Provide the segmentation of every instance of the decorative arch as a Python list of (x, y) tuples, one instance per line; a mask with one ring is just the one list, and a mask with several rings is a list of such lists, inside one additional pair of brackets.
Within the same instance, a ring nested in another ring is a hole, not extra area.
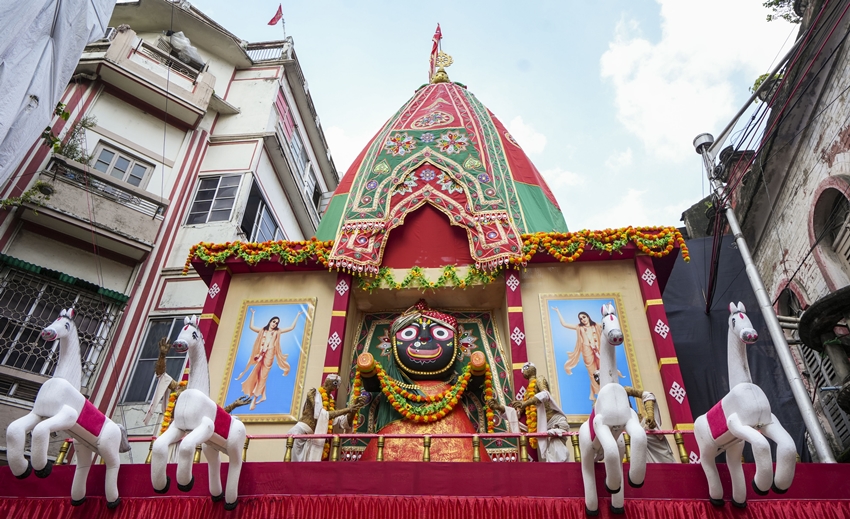
[(813, 194), (813, 202), (810, 207), (807, 225), (810, 245), (814, 247), (813, 255), (821, 273), (828, 287), (832, 291), (850, 284), (850, 262), (845, 258), (841, 258), (832, 247), (832, 240), (831, 236), (825, 236), (818, 243), (818, 238), (826, 225), (829, 225), (836, 203), (843, 203), (850, 211), (850, 177), (842, 175), (835, 175), (824, 179), (818, 186)]

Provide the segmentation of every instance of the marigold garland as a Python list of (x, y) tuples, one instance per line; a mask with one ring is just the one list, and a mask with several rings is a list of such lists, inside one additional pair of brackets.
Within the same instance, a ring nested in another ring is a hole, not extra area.
[[(423, 396), (412, 393), (401, 387), (396, 380), (386, 374), (380, 363), (376, 363), (376, 369), (382, 392), (394, 409), (406, 419), (416, 423), (426, 423), (439, 421), (449, 414), (459, 402), (462, 395), (466, 389), (471, 378), (471, 365), (467, 365), (457, 382), (449, 388), (437, 395)], [(486, 365), (484, 388), (485, 400), (493, 397), (492, 382), (492, 375), (488, 365)], [(487, 432), (491, 434), (494, 430), (494, 414), (489, 408), (486, 412), (487, 422)], [(355, 389), (360, 379), (359, 371), (355, 378)], [(355, 429), (358, 422), (359, 415), (355, 419)]]
[[(537, 409), (535, 405), (531, 405), (525, 408), (526, 418), (526, 423), (528, 432), (533, 433), (537, 433)], [(532, 378), (527, 387), (525, 395), (524, 402), (529, 401), (537, 393), (536, 388), (536, 378)], [(538, 441), (536, 437), (530, 437), (528, 443), (531, 448), (536, 449), (538, 445)]]
[[(361, 395), (362, 389), (362, 382), (359, 371), (356, 371), (353, 384), (351, 394), (352, 404), (354, 399)], [(354, 416), (352, 427), (352, 431), (357, 431), (360, 421), (360, 410), (358, 409)]]
[[(170, 392), (169, 398), (165, 413), (164, 413), (160, 431), (159, 435), (163, 434), (167, 429), (171, 422), (173, 418), (173, 413), (176, 402), (178, 396), (176, 392)], [(184, 380), (178, 383), (178, 387), (186, 387), (188, 382)]]
[[(610, 253), (618, 253), (631, 242), (642, 252), (653, 257), (662, 257), (671, 253), (678, 244), (684, 261), (688, 262), (690, 258), (683, 236), (676, 227), (628, 227), (598, 231), (584, 230), (566, 233), (544, 232), (522, 235), (523, 246), (521, 253), (495, 269), (486, 271), (470, 267), (466, 276), (460, 278), (454, 265), (444, 267), (442, 275), (434, 282), (425, 279), (422, 267), (413, 267), (401, 283), (394, 279), (389, 269), (383, 267), (375, 274), (355, 271), (351, 273), (359, 278), (361, 289), (370, 290), (386, 285), (396, 289), (412, 287), (439, 288), (449, 285), (462, 288), (477, 283), (487, 284), (495, 280), (497, 271), (510, 265), (516, 268), (527, 265), (538, 252), (544, 252), (562, 262), (576, 261), (587, 249)], [(276, 258), (281, 264), (305, 264), (311, 261), (328, 268), (333, 241), (319, 241), (314, 237), (309, 240), (297, 241), (269, 241), (261, 243), (231, 242), (220, 244), (201, 242), (191, 247), (182, 274), (188, 274), (193, 260), (198, 259), (208, 265), (222, 264), (230, 258), (240, 258), (250, 265)]]
[[(329, 413), (335, 409), (335, 404), (333, 396), (329, 394), (324, 387), (319, 387), (318, 390), (321, 396), (322, 401), (322, 405), (325, 411), (329, 412)], [(323, 461), (328, 459), (330, 450), (330, 441), (325, 441), (323, 449), (322, 459)], [(333, 421), (328, 419), (327, 430), (327, 434), (333, 434)]]

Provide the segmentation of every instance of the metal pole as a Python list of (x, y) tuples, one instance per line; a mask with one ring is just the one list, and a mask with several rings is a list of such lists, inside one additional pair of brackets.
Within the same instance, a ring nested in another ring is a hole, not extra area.
[[(733, 209), (727, 200), (722, 208), (744, 263), (747, 275), (772, 339), (781, 364), (789, 383), (794, 397), (819, 459), (825, 463), (836, 463), (832, 450), (821, 426), (792, 356), (785, 336), (745, 240)], [(713, 160), (706, 153), (714, 138), (709, 134), (702, 134), (693, 141), (697, 151), (703, 158), (705, 169), (718, 200), (724, 200), (724, 186), (718, 179), (712, 178)]]

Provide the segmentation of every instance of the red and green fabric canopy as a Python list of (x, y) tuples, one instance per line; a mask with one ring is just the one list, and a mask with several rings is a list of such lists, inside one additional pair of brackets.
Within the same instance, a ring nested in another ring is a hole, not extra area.
[[(468, 248), (455, 262), (493, 268), (521, 255), (523, 233), (567, 231), (567, 227), (557, 202), (539, 172), (501, 122), (463, 86), (451, 82), (425, 85), (388, 121), (356, 159), (342, 180), (317, 231), (318, 240), (335, 240), (330, 259), (331, 265), (361, 272), (376, 272), (383, 263), (384, 254), (391, 231), (404, 224), (406, 216), (427, 205), (443, 214), (440, 225), (459, 227), (465, 231)], [(424, 235), (435, 237), (432, 218), (415, 220), (432, 222)], [(416, 249), (417, 242), (405, 240), (403, 247)], [(416, 265), (417, 254), (412, 250), (410, 266)], [(419, 243), (419, 247), (435, 247), (433, 243)], [(406, 232), (411, 237), (419, 234)]]

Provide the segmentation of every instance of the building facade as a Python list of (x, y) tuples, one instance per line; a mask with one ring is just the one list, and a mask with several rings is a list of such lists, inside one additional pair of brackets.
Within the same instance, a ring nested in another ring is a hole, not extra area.
[[(313, 237), (330, 194), (339, 180), (291, 39), (251, 44), (236, 37), (191, 5), (160, 0), (140, 0), (116, 5), (107, 37), (86, 47), (49, 130), (59, 141), (57, 153), (42, 141), (33, 144), (0, 195), (8, 200), (26, 194), (21, 204), (0, 213), (0, 336), (0, 434), (5, 434), (5, 425), (29, 411), (39, 387), (52, 374), (59, 344), (45, 343), (38, 334), (64, 308), (75, 307), (83, 347), (83, 393), (132, 435), (152, 435), (157, 424), (145, 426), (142, 419), (151, 398), (158, 341), (177, 334), (185, 315), (200, 313), (209, 288), (195, 275), (182, 276), (189, 247), (200, 242), (303, 240)], [(183, 355), (168, 357), (168, 372), (178, 380), (186, 362)], [(57, 438), (51, 452), (56, 452), (63, 438)]]

